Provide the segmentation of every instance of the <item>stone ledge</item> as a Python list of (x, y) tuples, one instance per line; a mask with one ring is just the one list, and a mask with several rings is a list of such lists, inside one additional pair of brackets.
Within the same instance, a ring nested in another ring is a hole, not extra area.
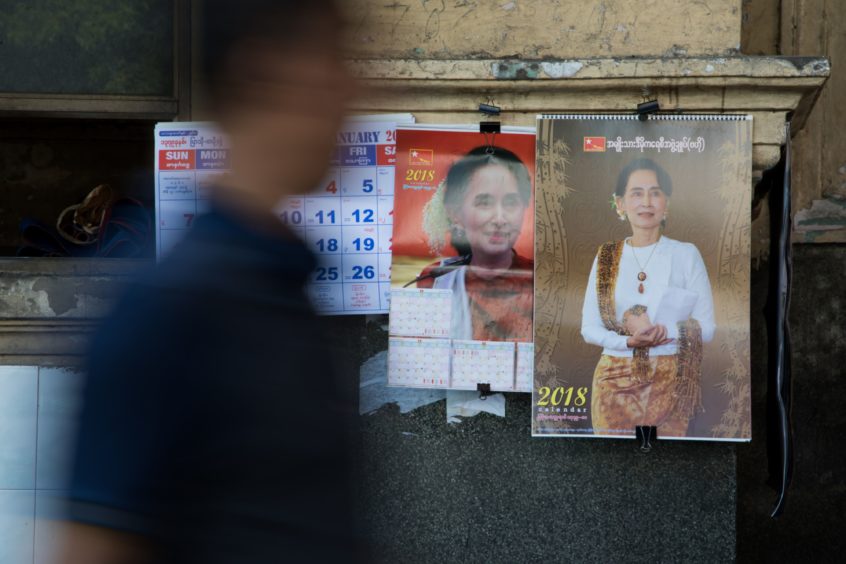
[(91, 335), (97, 325), (97, 320), (25, 319), (10, 320), (4, 319), (0, 321), (0, 365), (76, 366), (83, 363)]
[(76, 365), (82, 362), (90, 336), (97, 323), (111, 308), (116, 298), (129, 277), (151, 263), (145, 260), (116, 259), (0, 258), (0, 364), (60, 366)]
[(478, 119), (477, 107), (480, 102), (492, 103), (503, 108), (503, 123), (530, 124), (538, 113), (630, 112), (646, 96), (658, 99), (663, 111), (682, 111), (690, 113), (752, 113), (755, 118), (753, 133), (753, 167), (758, 173), (777, 164), (784, 139), (784, 123), (792, 113), (793, 133), (801, 128), (830, 72), (828, 59), (796, 57), (694, 57), (688, 58), (634, 58), (530, 61), (526, 60), (353, 60), (348, 63), (352, 73), (362, 81), (366, 93), (355, 103), (355, 109), (364, 112), (413, 112), (420, 122), (453, 121)]
[(354, 59), (349, 62), (351, 71), (360, 78), (410, 79), (489, 80), (559, 80), (564, 78), (583, 79), (684, 77), (798, 78), (806, 77), (829, 77), (831, 65), (826, 58), (805, 57), (735, 56), (731, 57), (678, 57), (672, 58), (642, 57), (543, 60), (497, 59), (430, 60), (412, 59)]

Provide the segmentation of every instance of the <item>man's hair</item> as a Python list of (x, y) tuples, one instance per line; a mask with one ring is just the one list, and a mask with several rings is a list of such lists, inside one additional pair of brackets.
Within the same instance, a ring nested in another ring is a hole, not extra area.
[(204, 0), (199, 3), (201, 11), (199, 21), (198, 38), (199, 56), (197, 60), (201, 76), (213, 104), (218, 105), (226, 101), (221, 99), (221, 85), (226, 82), (227, 61), (232, 50), (246, 40), (254, 38), (271, 40), (283, 47), (294, 44), (303, 39), (307, 28), (301, 24), (308, 18), (320, 16), (340, 21), (334, 0)]
[(658, 183), (661, 189), (667, 197), (671, 196), (673, 187), (671, 178), (664, 168), (651, 159), (643, 157), (633, 160), (620, 171), (615, 190), (615, 195), (622, 198), (624, 196), (628, 181), (632, 173), (638, 170), (650, 170), (655, 172)]

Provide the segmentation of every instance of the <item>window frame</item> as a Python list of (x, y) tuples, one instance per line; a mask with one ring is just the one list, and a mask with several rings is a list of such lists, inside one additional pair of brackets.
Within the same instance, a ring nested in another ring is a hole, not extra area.
[(174, 23), (173, 66), (173, 93), (169, 96), (132, 96), (128, 95), (19, 93), (0, 92), (0, 117), (33, 117), (107, 119), (136, 119), (162, 121), (177, 119), (190, 119), (191, 103), (191, 0), (173, 0)]

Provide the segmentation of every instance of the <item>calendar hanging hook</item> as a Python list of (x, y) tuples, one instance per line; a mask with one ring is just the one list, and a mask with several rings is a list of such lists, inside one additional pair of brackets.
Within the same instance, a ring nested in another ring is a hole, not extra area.
[(480, 133), (482, 133), (484, 137), (486, 147), (485, 152), (490, 155), (494, 154), (495, 150), (494, 143), (496, 134), (501, 132), (501, 126), (500, 122), (494, 122), (484, 121), (480, 123)]
[(652, 440), (658, 440), (657, 429), (655, 426), (636, 426), (635, 431), (636, 440), (637, 439), (641, 441), (640, 448), (640, 452), (647, 453), (652, 450)]

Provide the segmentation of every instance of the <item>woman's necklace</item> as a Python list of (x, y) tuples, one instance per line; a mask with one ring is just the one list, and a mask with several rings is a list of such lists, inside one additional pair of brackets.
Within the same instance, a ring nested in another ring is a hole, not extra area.
[(643, 282), (647, 279), (647, 275), (645, 271), (647, 266), (653, 255), (660, 241), (660, 237), (659, 240), (655, 243), (651, 252), (645, 264), (642, 266), (636, 255), (635, 248), (632, 244), (630, 239), (628, 240), (629, 246), (630, 244), (632, 250), (632, 254), (639, 268), (639, 271), (637, 275), (638, 281), (639, 279), (638, 291), (640, 294), (644, 294), (644, 287)]

